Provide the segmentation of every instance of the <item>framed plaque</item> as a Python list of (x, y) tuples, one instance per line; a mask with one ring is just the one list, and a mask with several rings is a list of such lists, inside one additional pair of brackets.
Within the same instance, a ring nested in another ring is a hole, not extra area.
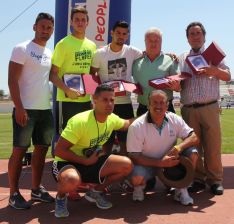
[(205, 67), (209, 67), (209, 64), (211, 64), (215, 66), (218, 66), (224, 58), (226, 56), (225, 54), (219, 46), (214, 42), (212, 42), (205, 51), (201, 54), (195, 55), (191, 55), (187, 56), (186, 61), (192, 70), (196, 73), (200, 68)]
[(195, 72), (196, 72), (200, 69), (204, 67), (208, 67), (209, 66), (207, 62), (203, 56), (204, 55), (201, 54), (197, 55), (192, 55), (187, 57), (186, 60), (191, 69)]
[(129, 82), (122, 80), (115, 80), (111, 81), (105, 82), (105, 84), (109, 85), (114, 89), (115, 95), (116, 96), (125, 96), (127, 92), (132, 92), (138, 94), (142, 94), (141, 87), (137, 84), (130, 82)]
[(81, 93), (80, 94), (84, 95), (85, 94), (84, 85), (83, 81), (82, 76), (81, 74), (64, 74), (63, 79), (65, 84), (70, 88), (72, 88), (77, 90)]
[(157, 89), (163, 89), (168, 88), (168, 87), (167, 83), (171, 80), (176, 80), (180, 81), (191, 77), (192, 76), (191, 74), (186, 72), (182, 72), (182, 73), (170, 76), (164, 77), (165, 78), (160, 78), (149, 80), (149, 83), (148, 81), (149, 86), (153, 87)]

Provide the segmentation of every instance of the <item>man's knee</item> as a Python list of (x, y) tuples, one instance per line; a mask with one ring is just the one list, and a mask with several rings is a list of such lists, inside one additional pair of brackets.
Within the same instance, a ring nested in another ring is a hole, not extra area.
[(123, 160), (122, 169), (121, 174), (122, 172), (124, 176), (127, 176), (132, 172), (133, 168), (133, 164), (132, 162), (128, 157), (122, 156)]
[(108, 173), (119, 173), (123, 176), (125, 177), (129, 175), (132, 172), (133, 168), (133, 164), (131, 160), (128, 157), (124, 156), (114, 155), (110, 155), (104, 168)]
[(63, 170), (58, 176), (58, 180), (59, 184), (65, 187), (66, 188), (74, 188), (76, 189), (81, 183), (81, 179), (79, 175), (76, 170), (72, 168), (70, 168)]
[(14, 145), (13, 149), (10, 159), (16, 161), (22, 161), (23, 158), (27, 150), (27, 148), (21, 147), (15, 147)]

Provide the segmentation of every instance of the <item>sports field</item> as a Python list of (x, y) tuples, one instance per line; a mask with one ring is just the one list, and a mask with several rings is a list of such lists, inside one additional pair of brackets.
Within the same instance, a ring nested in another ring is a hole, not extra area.
[[(223, 114), (219, 117), (221, 117), (222, 133), (222, 141), (223, 139), (222, 146), (222, 153), (234, 153), (234, 144), (233, 139), (234, 131), (233, 133), (234, 121), (234, 109), (223, 109)], [(11, 154), (12, 138), (12, 131), (11, 118), (11, 114), (0, 114), (0, 159), (7, 158), (9, 158), (10, 152)], [(50, 152), (49, 151), (48, 156), (49, 157), (50, 156)]]

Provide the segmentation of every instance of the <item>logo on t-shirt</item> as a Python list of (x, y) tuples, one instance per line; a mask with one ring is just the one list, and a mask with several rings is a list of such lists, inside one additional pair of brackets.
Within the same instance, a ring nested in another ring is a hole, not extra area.
[(175, 133), (173, 129), (170, 129), (169, 131), (169, 135), (170, 137), (174, 137), (175, 135)]
[(112, 60), (108, 61), (108, 72), (109, 80), (123, 79), (124, 80), (126, 79), (127, 71), (127, 63), (126, 58), (119, 58), (121, 59)]
[(89, 67), (90, 67), (91, 63), (92, 55), (92, 51), (90, 50), (85, 50), (76, 52), (75, 53), (74, 57), (75, 56), (74, 60), (75, 59), (72, 65), (75, 66), (79, 66), (81, 70), (82, 69), (85, 69)]
[(105, 133), (100, 136), (98, 137), (100, 138), (95, 138), (90, 140), (90, 147), (93, 147), (97, 145), (103, 145), (99, 143), (104, 143), (108, 140), (109, 136), (109, 131), (106, 131)]
[(36, 54), (35, 52), (31, 51), (31, 56), (32, 58), (36, 58), (37, 60), (41, 62), (42, 60), (44, 62), (48, 60), (50, 58), (45, 54), (40, 55), (42, 54)]

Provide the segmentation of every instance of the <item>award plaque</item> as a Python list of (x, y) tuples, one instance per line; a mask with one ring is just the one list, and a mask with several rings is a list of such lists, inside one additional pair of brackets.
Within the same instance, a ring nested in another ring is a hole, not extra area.
[(175, 80), (180, 81), (191, 77), (192, 76), (191, 74), (186, 72), (182, 72), (182, 73), (170, 76), (164, 77), (165, 78), (160, 78), (149, 80), (148, 84), (150, 84), (148, 85), (157, 89), (164, 89), (168, 88), (168, 82), (172, 81), (170, 80)]

